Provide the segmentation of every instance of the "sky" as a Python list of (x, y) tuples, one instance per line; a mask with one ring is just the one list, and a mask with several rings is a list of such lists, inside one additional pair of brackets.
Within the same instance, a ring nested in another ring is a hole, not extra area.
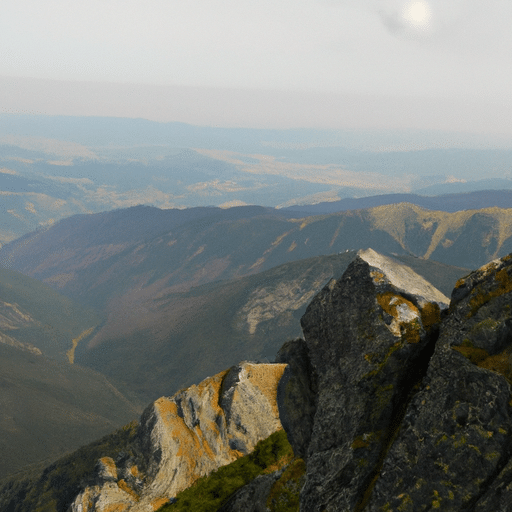
[(464, 131), (512, 137), (512, 34), (509, 27), (512, 16), (512, 2), (501, 0), (315, 0), (192, 0), (184, 1), (164, 0), (5, 0), (0, 8), (0, 111), (74, 115), (109, 115), (217, 126), (351, 128), (415, 128)]

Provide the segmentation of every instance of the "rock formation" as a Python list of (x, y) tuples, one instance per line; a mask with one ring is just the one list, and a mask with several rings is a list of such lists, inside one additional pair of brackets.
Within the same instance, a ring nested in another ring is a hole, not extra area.
[(275, 364), (243, 363), (168, 398), (160, 398), (144, 411), (137, 433), (139, 456), (100, 457), (93, 475), (69, 508), (69, 512), (154, 511), (199, 478), (253, 450), (255, 444), (283, 426), (297, 458), (274, 473), (260, 475), (225, 501), (220, 510), (227, 512), (274, 512), (272, 501), (279, 484), (304, 512), (425, 512), (437, 509), (452, 512), (512, 512), (512, 255), (492, 262), (458, 281), (450, 300), (412, 270), (392, 259), (369, 250), (360, 252), (340, 279), (332, 279), (309, 305), (301, 321), (304, 337), (284, 344)]
[[(332, 280), (312, 302), (302, 319), (305, 342), (317, 384), (316, 407), (308, 447), (298, 446), (307, 456), (306, 482), (300, 494), (301, 511), (425, 511), (429, 510), (487, 512), (512, 511), (512, 404), (511, 397), (512, 365), (512, 323), (511, 319), (512, 257), (494, 261), (456, 283), (449, 309), (446, 299), (407, 269), (371, 251), (361, 252), (339, 281)], [(285, 419), (283, 423), (293, 445), (297, 435), (304, 440), (304, 432)], [(286, 410), (294, 403), (282, 403)]]
[(94, 478), (76, 498), (70, 508), (71, 512), (104, 512), (108, 511), (153, 512), (200, 477), (252, 451), (258, 442), (281, 428), (276, 400), (278, 383), (286, 365), (242, 363), (236, 367), (216, 375), (175, 394), (172, 398), (162, 397), (149, 406), (142, 415), (138, 435), (141, 455), (137, 461), (130, 457), (116, 465), (113, 459), (105, 457), (98, 461)]
[(382, 457), (388, 448), (403, 413), (403, 408), (424, 370), (435, 341), (435, 325), (440, 317), (441, 310), (448, 307), (448, 299), (409, 268), (369, 250), (359, 254), (340, 280), (332, 280), (311, 303), (301, 321), (312, 365), (317, 377), (318, 390), (316, 412), (307, 455), (306, 483), (301, 495), (303, 510), (353, 510), (360, 506), (361, 500), (379, 470)]
[(449, 313), (441, 324), (440, 334), (424, 380), (408, 407), (396, 439), (385, 458), (380, 476), (365, 510), (405, 510), (424, 511), (436, 508), (446, 511), (512, 511), (512, 404), (511, 399), (512, 363), (511, 298), (512, 284), (512, 258), (508, 257), (490, 263), (458, 282), (453, 292)]

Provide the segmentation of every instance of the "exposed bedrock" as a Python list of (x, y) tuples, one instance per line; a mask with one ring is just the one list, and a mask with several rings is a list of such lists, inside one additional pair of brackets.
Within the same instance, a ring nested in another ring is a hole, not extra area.
[(354, 511), (363, 507), (379, 473), (385, 456), (401, 422), (407, 405), (425, 374), (437, 337), (441, 312), (448, 307), (448, 299), (408, 267), (368, 249), (361, 252), (339, 280), (331, 280), (311, 303), (301, 321), (313, 371), (317, 380), (316, 412), (307, 453), (307, 467), (306, 482), (301, 494), (301, 509), (307, 511)]
[(512, 351), (511, 319), (512, 259), (508, 257), (490, 263), (458, 282), (453, 293), (449, 314), (442, 322), (439, 338), (425, 378), (420, 389), (409, 405), (397, 438), (386, 457), (378, 480), (365, 511), (387, 510), (425, 511), (437, 508), (444, 511), (491, 512), (512, 510), (512, 409), (511, 405)]
[(116, 463), (110, 458), (101, 458), (96, 467), (96, 479), (79, 494), (70, 508), (70, 512), (104, 512), (110, 510), (137, 512), (153, 512), (200, 477), (251, 452), (259, 441), (281, 428), (276, 400), (278, 383), (285, 368), (285, 364), (263, 364), (241, 363), (237, 366), (177, 393), (171, 398), (161, 397), (147, 408), (141, 418), (138, 435), (140, 457)]

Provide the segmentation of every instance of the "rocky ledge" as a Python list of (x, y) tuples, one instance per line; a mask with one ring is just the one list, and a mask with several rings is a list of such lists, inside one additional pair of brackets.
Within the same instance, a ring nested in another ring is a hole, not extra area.
[(115, 462), (109, 457), (100, 458), (96, 466), (96, 474), (70, 506), (70, 512), (105, 512), (109, 511), (152, 512), (159, 508), (200, 477), (252, 451), (257, 443), (281, 428), (276, 400), (278, 384), (286, 364), (254, 364), (245, 362), (177, 393), (172, 398), (162, 397), (149, 406), (142, 415), (137, 436), (140, 456)]

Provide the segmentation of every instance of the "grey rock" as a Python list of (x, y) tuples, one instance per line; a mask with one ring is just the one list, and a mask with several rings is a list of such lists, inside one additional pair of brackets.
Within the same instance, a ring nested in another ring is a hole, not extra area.
[(316, 406), (316, 399), (317, 391), (316, 376), (310, 363), (308, 348), (303, 338), (286, 342), (278, 353), (276, 359), (276, 363), (288, 363), (279, 384), (277, 398), (281, 423), (287, 434), (288, 440), (293, 447), (294, 453), (297, 457), (305, 458), (311, 437)]
[(268, 497), (273, 486), (281, 476), (283, 470), (266, 475), (261, 475), (257, 477), (251, 482), (243, 487), (233, 494), (229, 500), (217, 511), (219, 512), (270, 512), (266, 504)]
[(369, 250), (360, 253), (339, 281), (333, 280), (312, 300), (301, 321), (312, 367), (317, 377), (318, 388), (316, 413), (307, 455), (307, 469), (305, 485), (301, 493), (301, 511), (347, 511), (357, 510), (379, 471), (383, 457), (403, 416), (404, 410), (418, 382), (424, 374), (437, 336), (436, 328), (442, 309), (446, 309), (448, 299), (408, 267)]
[(117, 468), (112, 458), (104, 457), (97, 464), (98, 481), (85, 487), (70, 506), (70, 512), (105, 512), (115, 510), (135, 512), (154, 512), (199, 478), (253, 450), (256, 444), (281, 428), (276, 398), (278, 384), (286, 364), (256, 364), (245, 362), (177, 393), (172, 397), (161, 397), (149, 406), (142, 415), (137, 435), (140, 448), (140, 460), (134, 460), (128, 457), (120, 457)]
[(438, 341), (425, 378), (419, 391), (410, 403), (396, 440), (386, 455), (381, 471), (365, 510), (370, 511), (388, 510), (425, 511), (437, 508), (444, 511), (465, 511), (492, 512), (502, 510), (512, 511), (512, 448), (511, 365), (512, 341), (509, 335), (512, 282), (512, 260), (509, 258), (492, 262), (459, 282), (452, 297), (449, 315), (443, 320)]

